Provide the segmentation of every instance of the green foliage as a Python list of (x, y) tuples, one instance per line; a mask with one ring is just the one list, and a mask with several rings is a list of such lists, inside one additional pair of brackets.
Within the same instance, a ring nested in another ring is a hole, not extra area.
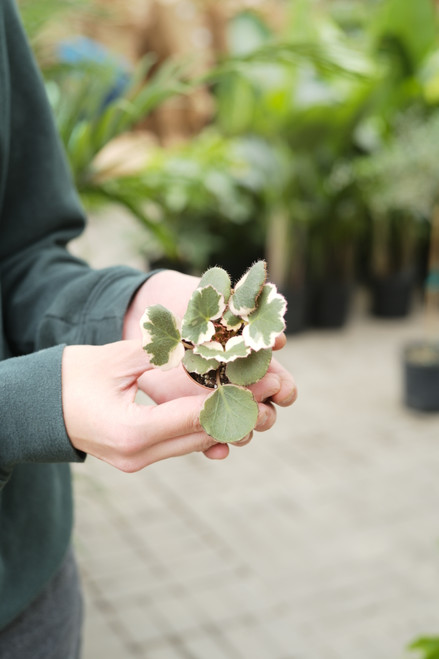
[(194, 347), (194, 353), (208, 359), (214, 358), (217, 362), (227, 364), (234, 361), (239, 358), (245, 358), (250, 352), (250, 347), (245, 342), (244, 338), (241, 336), (234, 336), (227, 341), (224, 345), (218, 341), (211, 341)]
[(433, 113), (428, 118), (416, 112), (409, 112), (399, 118), (393, 139), (380, 149), (363, 159), (356, 161), (352, 167), (352, 175), (356, 178), (373, 214), (381, 217), (396, 212), (408, 214), (415, 218), (430, 217), (434, 206), (439, 197), (439, 161), (436, 148), (439, 138), (439, 113)]
[[(258, 381), (265, 375), (270, 365), (272, 348), (276, 339), (285, 329), (284, 315), (286, 310), (286, 303), (273, 284), (266, 283), (267, 272), (265, 261), (260, 261), (253, 264), (232, 291), (230, 277), (223, 269), (216, 267), (210, 269), (205, 273), (190, 300), (179, 331), (179, 322), (171, 312), (158, 305), (147, 308), (141, 320), (143, 336), (143, 347), (150, 357), (151, 364), (164, 370), (175, 367), (182, 361), (184, 367), (197, 383), (216, 390), (207, 398), (199, 419), (206, 432), (220, 442), (233, 442), (242, 439), (252, 431), (257, 421), (258, 406), (250, 391), (242, 388)], [(238, 295), (240, 313), (231, 320), (230, 305)]]
[(439, 637), (423, 637), (412, 643), (408, 648), (418, 652), (419, 659), (439, 659)]
[(166, 226), (172, 234), (178, 238), (178, 250), (170, 265), (175, 267), (200, 273), (213, 264), (219, 264), (229, 271), (232, 263), (242, 263), (244, 250), (248, 265), (261, 255), (260, 245), (264, 243), (264, 227), (262, 191), (269, 186), (271, 179), (267, 180), (264, 167), (268, 167), (266, 154), (270, 149), (246, 149), (247, 140), (226, 138), (213, 128), (209, 128), (186, 144), (165, 148), (158, 148), (151, 153), (146, 169), (137, 177), (144, 195), (150, 199), (158, 213), (161, 226)]
[(114, 83), (116, 74), (113, 62), (95, 63), (85, 62), (78, 65), (55, 67), (50, 72), (50, 79), (46, 82), (48, 94), (57, 123), (59, 133), (67, 152), (75, 184), (85, 205), (110, 202), (125, 208), (150, 231), (167, 255), (175, 255), (175, 238), (167, 227), (150, 217), (145, 205), (145, 197), (149, 190), (138, 176), (129, 177), (97, 170), (95, 166), (96, 157), (108, 143), (131, 130), (161, 104), (174, 95), (188, 93), (192, 88), (190, 83), (185, 82), (186, 64), (167, 61), (153, 73), (154, 57), (145, 57), (132, 72), (127, 72), (128, 83), (122, 95), (112, 100), (107, 99)]
[(223, 295), (210, 285), (205, 287), (197, 289), (190, 300), (186, 313), (183, 320), (182, 331), (182, 338), (187, 341), (195, 344), (204, 343), (210, 340), (215, 333), (215, 327), (212, 320), (219, 318), (223, 313), (225, 305)]
[(261, 373), (265, 373), (268, 369), (272, 355), (272, 349), (265, 349), (267, 350), (252, 351), (249, 356), (243, 359), (239, 358), (227, 364), (226, 369), (226, 375), (229, 380), (235, 384), (244, 386), (248, 386), (257, 382), (261, 377)]
[(256, 309), (257, 300), (267, 276), (266, 265), (262, 260), (253, 266), (238, 282), (235, 287), (233, 294), (229, 302), (229, 308), (235, 316), (247, 316)]
[[(199, 273), (216, 262), (235, 275), (234, 265), (263, 258), (274, 218), (282, 217), (284, 224), (273, 250), (288, 271), (285, 279), (292, 280), (292, 271), (308, 268), (312, 276), (346, 275), (352, 262), (351, 249), (364, 239), (371, 213), (376, 218), (375, 205), (384, 201), (385, 189), (378, 190), (348, 171), (357, 157), (376, 156), (398, 136), (398, 117), (415, 106), (423, 122), (439, 104), (439, 66), (437, 21), (433, 1), (381, 0), (316, 3), (311, 0), (289, 0), (290, 16), (279, 34), (275, 34), (257, 11), (240, 12), (230, 23), (228, 38), (229, 54), (202, 77), (190, 80), (185, 62), (168, 62), (156, 69), (148, 56), (134, 71), (126, 71), (130, 82), (123, 95), (108, 102), (108, 92), (114, 81), (114, 65), (49, 66), (45, 71), (47, 88), (78, 189), (87, 208), (105, 202), (121, 205), (139, 220), (152, 236), (150, 257), (164, 256), (166, 265)], [(210, 85), (216, 105), (214, 124), (187, 145), (152, 152), (147, 168), (130, 177), (96, 169), (96, 157), (109, 142), (128, 131), (171, 96), (190, 93), (200, 85)], [(87, 8), (88, 0), (19, 0), (34, 44), (53, 13)], [(405, 209), (417, 204), (425, 183), (399, 187)], [(395, 230), (405, 235), (407, 213), (391, 212)]]
[(170, 311), (160, 305), (156, 305), (147, 308), (144, 313), (141, 319), (142, 339), (143, 344), (150, 357), (151, 363), (155, 366), (160, 367), (165, 370), (172, 368), (180, 362), (184, 354), (184, 350), (181, 344), (181, 336), (178, 327), (179, 323)]
[(250, 391), (233, 385), (225, 385), (220, 387), (209, 396), (206, 401), (200, 416), (200, 420), (205, 431), (221, 443), (235, 442), (245, 438), (256, 425), (258, 413), (258, 408)]
[(257, 306), (248, 316), (248, 322), (243, 331), (243, 335), (246, 342), (252, 349), (256, 351), (268, 348), (273, 345), (276, 337), (283, 331), (284, 327), (283, 319), (286, 309), (286, 302), (282, 295), (277, 292), (274, 284), (267, 284), (263, 286), (257, 301)]
[(19, 0), (18, 4), (22, 21), (29, 40), (37, 55), (41, 46), (42, 36), (47, 26), (55, 20), (63, 19), (68, 14), (74, 13), (77, 14), (86, 9), (90, 11), (88, 0)]

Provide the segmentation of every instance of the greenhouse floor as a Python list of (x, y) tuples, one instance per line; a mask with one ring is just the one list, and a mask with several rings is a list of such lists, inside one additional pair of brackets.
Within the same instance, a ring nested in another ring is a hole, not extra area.
[(280, 410), (275, 428), (254, 438), (248, 447), (233, 450), (225, 462), (211, 462), (199, 454), (159, 463), (138, 474), (126, 475), (92, 458), (74, 468), (77, 509), (75, 541), (85, 591), (86, 609), (84, 659), (287, 659), (398, 659), (415, 656), (406, 646), (419, 635), (439, 633), (439, 415), (422, 415), (403, 408), (400, 354), (404, 342), (422, 331), (422, 320), (416, 312), (404, 322), (370, 319), (361, 302), (346, 328), (340, 331), (311, 331), (290, 337), (280, 359), (296, 376), (300, 396), (293, 408)]

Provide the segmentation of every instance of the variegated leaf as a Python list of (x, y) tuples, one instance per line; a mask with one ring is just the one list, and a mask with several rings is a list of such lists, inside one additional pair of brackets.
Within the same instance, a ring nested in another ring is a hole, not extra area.
[(213, 359), (206, 359), (200, 355), (195, 354), (193, 350), (186, 350), (183, 359), (183, 364), (186, 369), (189, 373), (195, 373), (199, 375), (203, 375), (209, 372), (209, 371), (218, 369), (219, 364), (217, 360)]
[(286, 310), (286, 301), (284, 297), (278, 293), (275, 285), (270, 283), (264, 286), (258, 301), (257, 309), (248, 316), (248, 323), (244, 329), (242, 335), (246, 344), (256, 351), (273, 346), (276, 338), (284, 331), (285, 327), (284, 315)]
[(246, 317), (256, 308), (256, 301), (266, 280), (267, 273), (265, 261), (258, 261), (249, 269), (236, 285), (229, 301), (229, 307), (231, 311), (235, 316)]
[(182, 360), (184, 353), (184, 348), (181, 342), (181, 335), (179, 330), (180, 320), (167, 309), (160, 305), (155, 305), (147, 308), (144, 313), (140, 321), (142, 333), (142, 345), (144, 349), (150, 357), (151, 364), (164, 370), (168, 370), (177, 366)]
[(238, 330), (242, 323), (242, 319), (232, 314), (229, 308), (224, 313), (221, 320), (221, 324), (229, 330)]
[(219, 267), (212, 267), (205, 272), (202, 277), (198, 286), (199, 289), (209, 285), (214, 287), (218, 292), (222, 294), (225, 302), (227, 303), (229, 299), (231, 291), (231, 282), (228, 273), (223, 269)]
[(194, 347), (194, 353), (199, 355), (207, 359), (214, 359), (218, 362), (229, 363), (239, 358), (246, 357), (250, 352), (250, 348), (245, 344), (244, 339), (239, 335), (228, 340), (224, 347), (219, 341), (212, 341)]
[(183, 319), (182, 330), (183, 339), (195, 344), (203, 343), (210, 340), (215, 333), (215, 327), (211, 320), (220, 318), (225, 308), (224, 297), (210, 285), (209, 286), (195, 290), (190, 300), (185, 314)]

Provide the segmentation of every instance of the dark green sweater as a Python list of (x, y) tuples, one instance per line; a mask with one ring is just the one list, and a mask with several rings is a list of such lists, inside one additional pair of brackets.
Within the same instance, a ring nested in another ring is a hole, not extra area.
[(84, 219), (54, 127), (44, 88), (21, 28), (13, 0), (0, 0), (0, 629), (25, 608), (39, 593), (60, 565), (70, 541), (72, 521), (72, 503), (69, 463), (85, 459), (72, 446), (66, 433), (61, 406), (61, 363), (63, 344), (100, 344), (120, 339), (124, 312), (134, 292), (146, 278), (145, 274), (123, 267), (95, 271), (66, 252), (65, 244), (83, 230)]

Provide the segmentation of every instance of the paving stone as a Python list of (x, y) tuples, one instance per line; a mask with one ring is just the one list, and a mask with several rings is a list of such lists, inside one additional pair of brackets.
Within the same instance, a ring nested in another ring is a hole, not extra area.
[(240, 653), (237, 649), (230, 645), (229, 641), (220, 635), (207, 632), (208, 633), (195, 635), (184, 640), (183, 647), (187, 654), (181, 656), (186, 656), (191, 659), (245, 659), (246, 655)]
[(122, 474), (95, 459), (74, 467), (77, 508), (76, 543), (87, 596), (92, 605), (88, 612), (85, 659), (133, 659), (317, 659), (404, 659), (408, 642), (419, 634), (439, 634), (439, 416), (415, 414), (402, 406), (399, 356), (404, 342), (421, 331), (417, 314), (403, 321), (389, 323), (357, 314), (342, 332), (311, 331), (289, 338), (287, 346), (277, 357), (293, 372), (299, 385), (299, 399), (292, 409), (280, 409), (276, 426), (265, 434), (256, 434), (249, 447), (232, 449), (228, 460), (216, 463), (198, 455), (159, 463), (136, 475)]

